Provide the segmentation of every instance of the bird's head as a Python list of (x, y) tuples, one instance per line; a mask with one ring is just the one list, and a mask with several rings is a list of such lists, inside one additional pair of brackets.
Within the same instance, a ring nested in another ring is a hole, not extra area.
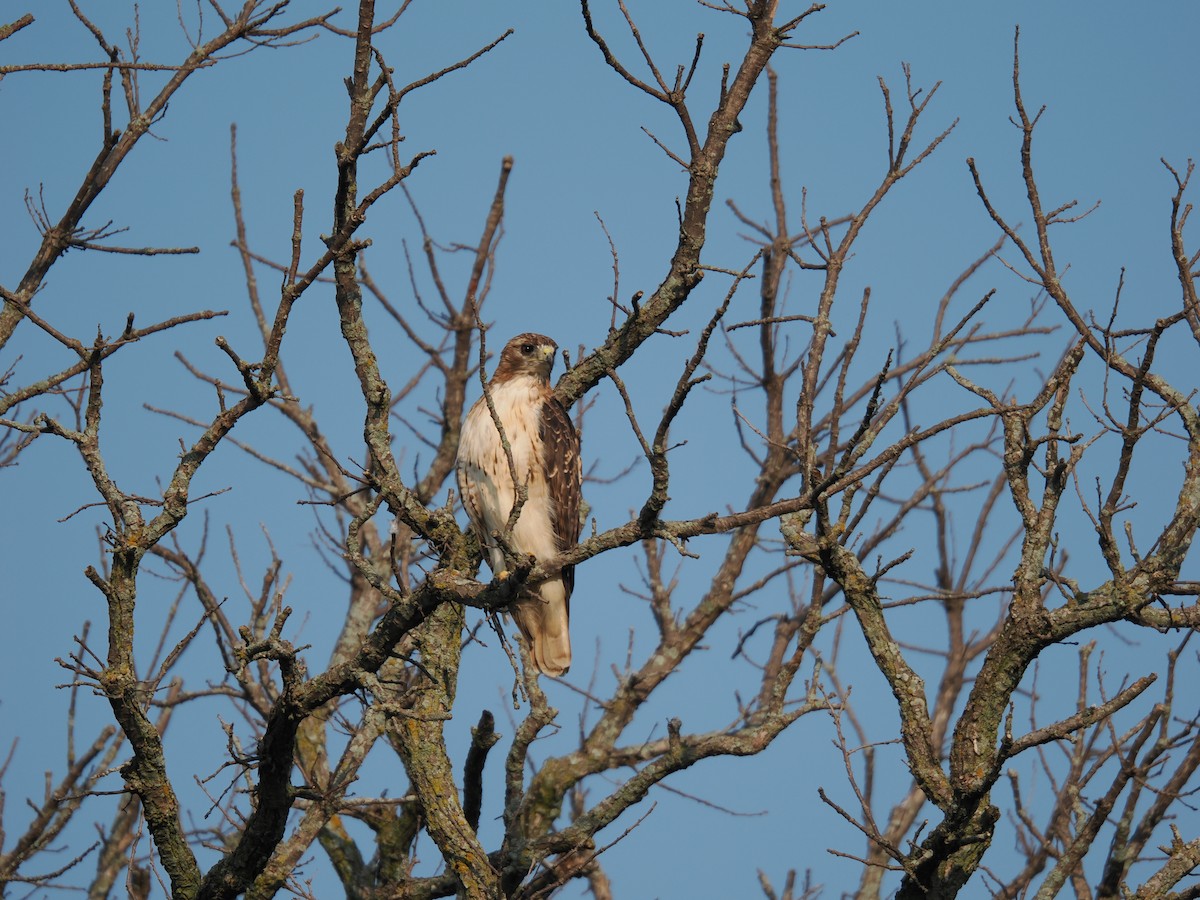
[(494, 378), (502, 380), (522, 375), (532, 376), (544, 381), (548, 381), (554, 362), (557, 345), (552, 339), (544, 335), (533, 333), (523, 333), (511, 339), (502, 350)]

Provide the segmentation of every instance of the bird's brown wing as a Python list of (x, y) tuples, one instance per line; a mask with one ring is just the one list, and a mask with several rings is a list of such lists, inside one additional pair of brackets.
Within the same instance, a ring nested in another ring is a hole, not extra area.
[[(564, 406), (552, 394), (543, 402), (539, 426), (542, 446), (542, 463), (543, 473), (553, 505), (553, 524), (560, 551), (573, 547), (578, 541), (581, 530), (580, 512), (582, 480), (579, 437)], [(574, 585), (574, 566), (567, 566), (562, 569), (562, 578), (568, 600)]]

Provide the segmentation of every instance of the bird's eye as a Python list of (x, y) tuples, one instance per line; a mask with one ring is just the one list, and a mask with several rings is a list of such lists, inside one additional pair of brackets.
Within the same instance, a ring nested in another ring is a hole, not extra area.
[(528, 355), (532, 354), (535, 348), (533, 344), (529, 343), (522, 344), (521, 350), (524, 355)]

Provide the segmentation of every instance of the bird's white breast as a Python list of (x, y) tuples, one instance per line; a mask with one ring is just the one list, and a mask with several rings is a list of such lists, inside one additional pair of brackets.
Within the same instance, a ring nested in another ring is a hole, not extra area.
[[(538, 432), (541, 388), (535, 379), (525, 376), (519, 376), (490, 389), (491, 398), (508, 440), (519, 480), (528, 480), (530, 468), (538, 463), (540, 440)], [(465, 462), (490, 469), (507, 470), (508, 466), (499, 435), (486, 402), (482, 397), (469, 412), (460, 440), (459, 459)]]
[[(540, 411), (545, 389), (534, 377), (518, 376), (490, 388), (490, 396), (510, 446), (518, 483), (528, 484), (529, 496), (513, 531), (512, 542), (516, 549), (543, 558), (553, 557), (559, 549), (553, 523), (553, 505), (543, 473), (541, 460)], [(486, 401), (482, 397), (469, 412), (460, 438), (459, 468), (476, 493), (477, 508), (471, 515), (481, 515), (483, 535), (504, 530), (516, 497), (506, 455)], [(503, 558), (498, 549), (490, 545), (489, 560), (494, 571), (503, 566)]]

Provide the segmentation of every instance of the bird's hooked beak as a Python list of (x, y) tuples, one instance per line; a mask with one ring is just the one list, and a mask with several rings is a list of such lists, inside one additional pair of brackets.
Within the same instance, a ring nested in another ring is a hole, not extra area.
[(554, 344), (540, 344), (537, 349), (541, 357), (542, 361), (546, 363), (549, 369), (553, 369), (555, 353), (557, 349)]

